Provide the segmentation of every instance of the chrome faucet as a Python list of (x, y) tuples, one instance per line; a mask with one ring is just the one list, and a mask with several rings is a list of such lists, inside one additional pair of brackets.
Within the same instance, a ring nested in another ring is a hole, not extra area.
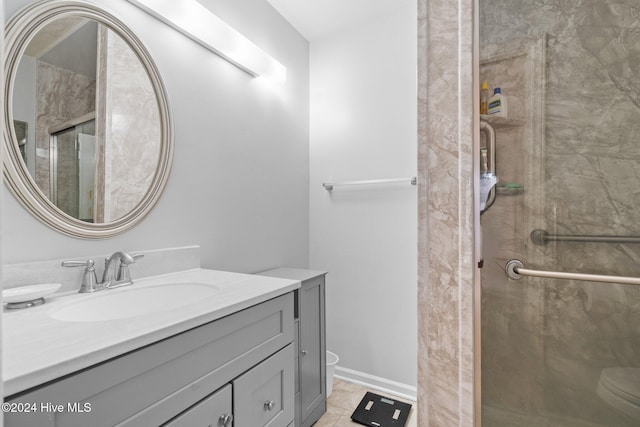
[(125, 252), (117, 251), (109, 257), (105, 259), (105, 266), (102, 281), (98, 284), (93, 260), (83, 261), (63, 261), (61, 266), (68, 267), (86, 266), (79, 293), (90, 293), (105, 289), (110, 289), (133, 284), (129, 269), (129, 265), (135, 263), (135, 260), (143, 257), (143, 254), (137, 254), (131, 255)]
[(125, 252), (118, 251), (114, 253), (109, 257), (105, 259), (105, 267), (102, 279), (102, 284), (104, 288), (112, 288), (129, 285), (133, 283), (130, 276), (128, 265), (135, 263), (135, 259), (132, 256)]

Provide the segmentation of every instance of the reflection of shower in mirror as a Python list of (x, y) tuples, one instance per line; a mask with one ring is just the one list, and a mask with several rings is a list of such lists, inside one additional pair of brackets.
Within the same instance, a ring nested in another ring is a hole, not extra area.
[(104, 168), (104, 164), (98, 164), (96, 154), (96, 144), (95, 117), (91, 119), (51, 133), (49, 154), (50, 166), (49, 170), (50, 180), (50, 199), (57, 207), (70, 216), (90, 223), (95, 222), (94, 207), (96, 191), (94, 179), (100, 168)]
[(156, 95), (144, 67), (127, 42), (106, 25), (79, 15), (71, 15), (54, 20), (37, 31), (27, 46), (20, 60), (14, 83), (12, 110), (15, 123), (25, 123), (14, 127), (17, 141), (22, 140), (18, 134), (24, 128), (24, 144), (19, 145), (27, 170), (41, 192), (64, 214), (88, 223), (112, 222), (127, 215), (147, 193), (158, 164), (161, 138), (161, 127)]

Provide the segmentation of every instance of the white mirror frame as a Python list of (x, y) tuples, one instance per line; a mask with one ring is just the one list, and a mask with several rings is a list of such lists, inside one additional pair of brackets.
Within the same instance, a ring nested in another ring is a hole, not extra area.
[[(123, 23), (100, 5), (80, 0), (45, 0), (33, 4), (18, 12), (7, 24), (5, 32), (5, 118), (3, 152), (3, 168), (5, 181), (17, 200), (36, 218), (57, 231), (70, 236), (86, 239), (98, 239), (111, 237), (129, 230), (143, 219), (151, 210), (159, 199), (169, 177), (173, 156), (173, 145), (172, 123), (166, 91), (159, 72), (150, 54), (135, 34)], [(13, 87), (18, 66), (27, 46), (37, 32), (52, 21), (69, 15), (85, 17), (104, 24), (115, 31), (126, 41), (136, 54), (146, 70), (157, 97), (161, 126), (161, 140), (158, 166), (149, 189), (140, 202), (131, 212), (115, 221), (106, 223), (87, 223), (65, 214), (50, 201), (39, 188), (26, 168), (19, 151), (13, 123)]]

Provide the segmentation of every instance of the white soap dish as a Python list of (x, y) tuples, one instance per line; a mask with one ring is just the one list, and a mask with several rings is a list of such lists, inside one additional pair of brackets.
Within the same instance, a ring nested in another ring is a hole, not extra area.
[(25, 308), (44, 304), (44, 297), (53, 294), (61, 287), (61, 283), (49, 283), (45, 284), (31, 285), (7, 289), (2, 291), (2, 302), (6, 304), (6, 307), (10, 309)]

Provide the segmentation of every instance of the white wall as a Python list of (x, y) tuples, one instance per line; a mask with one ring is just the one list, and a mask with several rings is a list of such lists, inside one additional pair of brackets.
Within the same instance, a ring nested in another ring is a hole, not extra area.
[[(133, 29), (153, 55), (168, 90), (175, 128), (175, 155), (172, 173), (165, 192), (154, 210), (142, 223), (123, 235), (100, 241), (85, 241), (64, 236), (39, 223), (18, 203), (5, 187), (2, 209), (2, 241), (3, 263), (9, 263), (64, 258), (77, 258), (120, 250), (134, 251), (197, 244), (202, 246), (203, 267), (250, 272), (277, 266), (307, 267), (308, 261), (308, 145), (309, 133), (308, 66), (308, 43), (264, 0), (200, 0), (204, 4), (288, 68), (288, 82), (280, 87), (255, 79), (125, 1), (97, 0)], [(26, 0), (5, 0), (5, 9), (7, 18), (32, 1)]]
[(320, 184), (327, 181), (393, 178), (416, 175), (417, 132), (416, 75), (416, 1), (401, 1), (396, 11), (323, 39), (312, 41), (310, 57), (310, 99), (311, 103), (310, 154), (310, 267), (327, 270), (327, 348), (340, 356), (339, 367), (358, 372), (339, 370), (340, 374), (356, 378), (365, 374), (406, 385), (408, 395), (417, 382), (416, 359), (417, 337), (417, 188), (406, 183), (352, 188), (336, 188), (329, 194)]

